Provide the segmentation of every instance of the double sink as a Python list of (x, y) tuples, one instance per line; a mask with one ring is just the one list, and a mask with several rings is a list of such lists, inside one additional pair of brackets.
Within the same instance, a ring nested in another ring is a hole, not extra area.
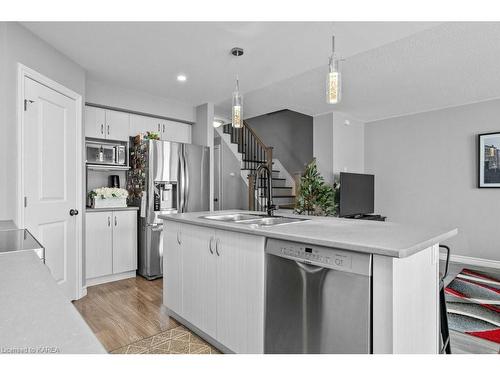
[(271, 216), (255, 214), (250, 214), (237, 213), (233, 214), (229, 214), (213, 215), (202, 216), (201, 218), (210, 220), (226, 222), (241, 224), (245, 225), (264, 226), (272, 226), (281, 225), (300, 222), (308, 221), (308, 219), (297, 218), (278, 216)]

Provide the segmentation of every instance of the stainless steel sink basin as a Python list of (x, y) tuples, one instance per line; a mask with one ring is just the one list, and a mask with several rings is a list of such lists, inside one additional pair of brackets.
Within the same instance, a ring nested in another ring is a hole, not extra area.
[(264, 217), (262, 218), (250, 220), (246, 220), (239, 223), (249, 225), (268, 226), (273, 226), (294, 223), (308, 221), (308, 219), (295, 218), (285, 217)]
[(280, 225), (299, 222), (307, 221), (309, 219), (295, 218), (276, 216), (270, 217), (265, 215), (251, 214), (243, 214), (237, 213), (235, 214), (211, 215), (203, 216), (200, 218), (206, 219), (227, 222), (231, 222), (239, 224), (249, 225), (264, 226), (271, 226)]
[(212, 220), (228, 222), (235, 222), (245, 220), (251, 220), (260, 217), (260, 215), (254, 214), (240, 214), (235, 214), (212, 215), (202, 216), (201, 218)]

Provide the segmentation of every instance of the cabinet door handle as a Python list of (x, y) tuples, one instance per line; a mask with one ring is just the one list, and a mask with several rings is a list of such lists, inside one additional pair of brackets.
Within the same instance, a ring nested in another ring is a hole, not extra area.
[(114, 216), (114, 225), (117, 226), (117, 218), (118, 217)]
[(210, 236), (209, 246), (209, 250), (212, 255), (214, 254), (213, 249), (213, 238), (214, 240), (213, 235), (211, 238)]
[(107, 128), (107, 133), (109, 136), (110, 132), (110, 126), (108, 123)]
[(165, 133), (165, 124), (163, 124), (163, 133)]
[(220, 256), (219, 250), (220, 240), (218, 237), (216, 240), (216, 252), (217, 256)]
[(178, 230), (177, 235), (177, 241), (180, 246), (181, 244), (181, 242), (180, 233)]
[(104, 126), (105, 125), (101, 124), (101, 134), (104, 134)]
[(108, 217), (108, 227), (112, 226), (111, 225), (111, 219), (109, 215)]
[(161, 130), (160, 126), (161, 126), (159, 122), (158, 125), (158, 132), (162, 131)]

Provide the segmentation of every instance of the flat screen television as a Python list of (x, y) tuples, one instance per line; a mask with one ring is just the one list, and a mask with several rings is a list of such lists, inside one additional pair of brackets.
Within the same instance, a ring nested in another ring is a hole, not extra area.
[(374, 175), (350, 173), (340, 172), (340, 193), (339, 216), (343, 217), (370, 214), (374, 212)]

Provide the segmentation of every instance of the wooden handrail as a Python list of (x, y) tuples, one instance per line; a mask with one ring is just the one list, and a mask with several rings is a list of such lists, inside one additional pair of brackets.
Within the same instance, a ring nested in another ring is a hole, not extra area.
[(243, 120), (243, 125), (255, 139), (260, 146), (265, 150), (266, 154), (266, 163), (271, 172), (273, 170), (272, 169), (273, 147), (267, 146), (262, 140), (253, 130), (248, 124), (247, 122)]

